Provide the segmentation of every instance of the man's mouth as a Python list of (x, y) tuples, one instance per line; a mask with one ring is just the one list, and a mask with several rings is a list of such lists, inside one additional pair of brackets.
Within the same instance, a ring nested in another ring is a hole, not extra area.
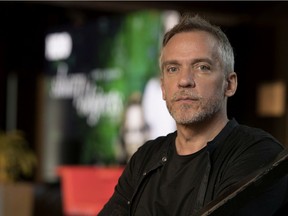
[(191, 95), (191, 94), (189, 95), (185, 94), (187, 95), (176, 94), (175, 96), (174, 94), (173, 101), (196, 101), (200, 99), (200, 97), (195, 95)]
[(186, 96), (182, 97), (177, 97), (175, 101), (195, 101), (199, 99), (195, 97), (189, 97), (191, 96), (187, 97)]

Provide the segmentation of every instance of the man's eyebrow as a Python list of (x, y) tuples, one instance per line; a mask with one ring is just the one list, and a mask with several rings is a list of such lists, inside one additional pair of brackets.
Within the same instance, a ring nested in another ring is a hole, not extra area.
[(165, 61), (161, 64), (161, 68), (163, 68), (168, 65), (180, 65), (180, 63), (176, 60), (167, 60), (169, 61)]
[(169, 61), (165, 61), (164, 60), (163, 65), (167, 65), (172, 64), (180, 65), (179, 61), (175, 60), (167, 60)]
[(208, 58), (196, 58), (198, 59), (193, 59), (191, 62), (191, 64), (193, 64), (201, 62), (206, 62), (212, 65), (213, 64), (214, 64), (212, 59)]

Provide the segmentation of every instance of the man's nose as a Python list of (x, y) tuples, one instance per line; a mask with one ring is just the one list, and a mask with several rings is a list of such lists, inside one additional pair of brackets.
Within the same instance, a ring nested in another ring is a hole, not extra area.
[(181, 71), (179, 75), (178, 84), (178, 86), (183, 88), (186, 87), (195, 87), (195, 78), (193, 73), (192, 70), (191, 70), (187, 68), (187, 69)]

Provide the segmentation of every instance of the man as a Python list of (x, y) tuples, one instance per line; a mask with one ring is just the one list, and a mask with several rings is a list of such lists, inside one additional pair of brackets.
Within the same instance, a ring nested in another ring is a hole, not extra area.
[[(169, 215), (178, 216), (195, 214), (211, 201), (231, 190), (239, 182), (274, 159), (284, 148), (270, 135), (262, 130), (238, 124), (235, 119), (229, 120), (227, 116), (227, 98), (235, 94), (237, 87), (237, 76), (234, 70), (234, 57), (232, 48), (225, 34), (218, 28), (199, 17), (184, 16), (177, 25), (165, 34), (160, 59), (162, 96), (166, 103), (169, 111), (176, 123), (177, 131), (168, 135), (147, 142), (134, 154), (120, 178), (113, 195), (99, 215), (111, 216), (126, 215), (146, 216), (151, 215), (163, 216)], [(239, 209), (235, 209), (238, 215), (273, 215), (284, 203), (286, 184), (284, 180), (265, 191), (251, 203), (239, 203)]]

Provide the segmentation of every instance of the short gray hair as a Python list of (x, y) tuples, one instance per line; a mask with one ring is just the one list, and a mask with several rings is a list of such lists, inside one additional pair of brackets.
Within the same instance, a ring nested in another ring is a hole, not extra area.
[(192, 14), (184, 14), (181, 18), (178, 24), (176, 25), (171, 29), (167, 32), (165, 33), (162, 44), (162, 48), (164, 48), (170, 39), (175, 35), (179, 33), (185, 32), (196, 31), (204, 31), (210, 33), (217, 41), (219, 45), (219, 54), (222, 61), (223, 67), (226, 73), (227, 74), (233, 72), (234, 72), (234, 54), (233, 49), (225, 33), (217, 26), (213, 25), (206, 20), (197, 15), (195, 16), (190, 15)]

